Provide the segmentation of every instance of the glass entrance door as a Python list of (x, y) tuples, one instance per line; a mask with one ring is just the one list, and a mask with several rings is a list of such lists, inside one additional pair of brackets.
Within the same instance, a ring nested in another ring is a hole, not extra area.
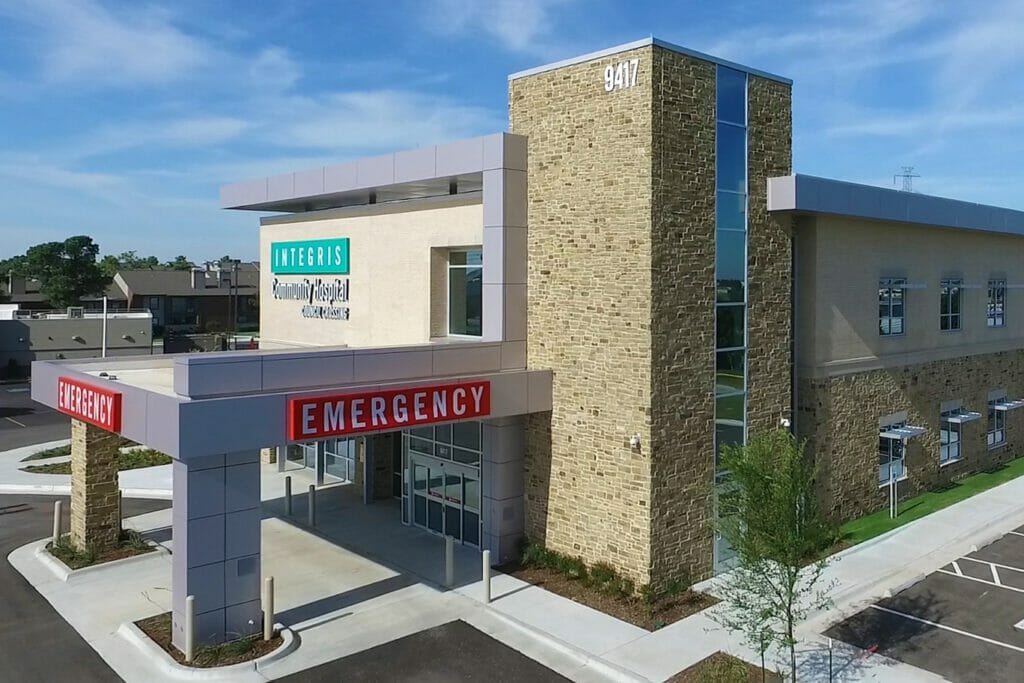
[(480, 535), (480, 491), (478, 470), (449, 461), (444, 461), (434, 458), (412, 455), (409, 460), (413, 488), (411, 500), (412, 520), (415, 525), (441, 535), (450, 536), (463, 543), (479, 547)]

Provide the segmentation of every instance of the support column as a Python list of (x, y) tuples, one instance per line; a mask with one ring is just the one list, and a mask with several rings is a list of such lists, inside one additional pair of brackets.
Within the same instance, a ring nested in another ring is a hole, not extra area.
[(315, 482), (318, 487), (323, 485), (325, 481), (326, 455), (326, 441), (318, 441), (315, 445)]
[(264, 448), (260, 449), (260, 460), (261, 464), (274, 464), (277, 460), (277, 450), (274, 446), (269, 448)]
[(184, 648), (185, 598), (190, 595), (196, 596), (196, 643), (200, 645), (215, 644), (258, 632), (261, 627), (260, 589), (261, 585), (261, 523), (259, 450), (222, 454), (173, 461), (173, 528), (174, 550), (172, 557), (172, 642), (180, 649)]
[(73, 418), (71, 428), (71, 487), (70, 528), (72, 544), (78, 549), (92, 548), (99, 551), (115, 546), (118, 541), (118, 457), (120, 442), (120, 436)]
[(493, 565), (514, 559), (518, 551), (518, 544), (524, 533), (524, 475), (525, 425), (522, 417), (490, 419), (483, 423), (483, 459), (481, 464), (483, 529), (482, 549), (490, 550)]
[(278, 472), (285, 472), (288, 460), (288, 446), (286, 445), (276, 447), (276, 460)]

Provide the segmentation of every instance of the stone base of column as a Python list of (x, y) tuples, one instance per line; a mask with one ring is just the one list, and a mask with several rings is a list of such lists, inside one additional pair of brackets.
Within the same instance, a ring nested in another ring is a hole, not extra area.
[(277, 462), (277, 447), (272, 447), (270, 448), (264, 448), (260, 449), (260, 460), (261, 464), (272, 464)]
[(90, 549), (100, 552), (116, 546), (119, 540), (118, 472), (118, 457), (121, 441), (120, 436), (78, 420), (72, 420), (71, 431), (71, 482), (70, 535), (71, 543), (78, 549)]

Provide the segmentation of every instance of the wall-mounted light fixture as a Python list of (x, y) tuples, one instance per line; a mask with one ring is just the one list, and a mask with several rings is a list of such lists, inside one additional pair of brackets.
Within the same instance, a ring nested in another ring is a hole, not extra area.
[(70, 338), (74, 341), (80, 343), (85, 343), (85, 340), (79, 335), (74, 335)]

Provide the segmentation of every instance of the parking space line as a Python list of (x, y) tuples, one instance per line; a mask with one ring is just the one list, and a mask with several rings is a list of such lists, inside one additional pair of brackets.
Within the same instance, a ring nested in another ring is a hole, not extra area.
[(955, 573), (940, 568), (936, 573), (943, 573), (952, 576), (957, 576), (960, 578), (1012, 591), (1020, 593), (1024, 593), (1024, 589), (1017, 588), (974, 577), (966, 575), (958, 575)]
[(1008, 534), (1011, 535), (1020, 536), (1024, 536), (1024, 533), (1016, 531), (1009, 531)]
[(10, 417), (3, 418), (11, 422), (16, 425), (24, 428), (28, 426)]
[(963, 576), (962, 570), (956, 560), (951, 563), (955, 573), (959, 576)]
[(962, 560), (968, 560), (976, 563), (987, 564), (1003, 569), (1024, 573), (1024, 569), (1011, 566), (971, 557), (967, 556), (960, 558)]
[(1019, 652), (1024, 653), (1024, 648), (985, 637), (919, 617), (880, 606), (873, 603), (870, 607), (880, 611), (922, 623), (960, 635), (978, 640)]
[(991, 563), (989, 564), (993, 580), (996, 585), (1002, 586), (998, 573), (996, 566)]

